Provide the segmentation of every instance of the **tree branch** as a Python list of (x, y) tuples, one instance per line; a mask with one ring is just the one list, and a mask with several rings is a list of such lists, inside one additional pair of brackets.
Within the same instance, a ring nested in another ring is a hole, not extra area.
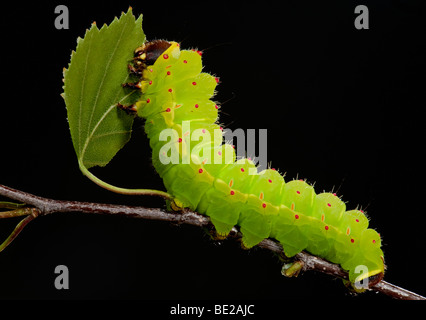
[[(0, 212), (0, 218), (5, 218), (26, 215), (26, 217), (20, 222), (12, 233), (3, 244), (0, 245), (0, 251), (10, 244), (28, 223), (37, 217), (47, 215), (56, 212), (78, 212), (94, 214), (120, 215), (129, 217), (172, 222), (180, 224), (187, 224), (202, 227), (212, 226), (208, 217), (191, 211), (186, 211), (180, 214), (167, 212), (161, 209), (119, 205), (57, 200), (39, 197), (31, 194), (2, 185), (0, 185), (0, 195), (33, 207), (31, 208), (8, 202), (0, 202), (0, 208), (13, 209), (12, 211)], [(295, 276), (300, 270), (305, 271), (312, 270), (343, 279), (348, 279), (348, 274), (338, 265), (334, 264), (305, 252), (301, 252), (295, 256), (294, 261), (300, 266), (295, 274), (292, 269), (286, 276)], [(411, 300), (426, 300), (426, 297), (417, 294), (382, 280), (369, 289), (377, 291), (396, 299)], [(258, 246), (284, 256), (282, 248), (280, 244), (270, 239), (264, 239)], [(241, 239), (241, 233), (234, 227), (229, 236), (236, 239)]]

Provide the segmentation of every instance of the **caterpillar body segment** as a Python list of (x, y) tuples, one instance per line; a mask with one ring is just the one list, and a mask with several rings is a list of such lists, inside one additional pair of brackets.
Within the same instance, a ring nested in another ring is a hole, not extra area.
[[(128, 70), (141, 75), (140, 80), (135, 86), (142, 92), (141, 98), (133, 107), (138, 116), (146, 120), (145, 130), (153, 151), (153, 165), (161, 177), (167, 190), (175, 199), (179, 207), (187, 207), (210, 217), (219, 238), (225, 238), (235, 224), (241, 228), (243, 247), (250, 248), (266, 238), (274, 238), (282, 244), (286, 256), (291, 257), (304, 250), (340, 265), (349, 272), (349, 283), (358, 291), (366, 290), (357, 288), (356, 282), (369, 278), (371, 286), (381, 280), (384, 273), (384, 262), (380, 236), (374, 229), (368, 229), (368, 220), (361, 210), (346, 211), (346, 204), (333, 193), (316, 193), (312, 186), (301, 180), (285, 181), (282, 175), (271, 168), (258, 173), (255, 164), (249, 159), (237, 159), (232, 146), (223, 142), (222, 129), (218, 123), (218, 105), (212, 100), (218, 81), (214, 76), (202, 72), (201, 52), (193, 50), (181, 50), (178, 43), (161, 40), (145, 43), (136, 49), (134, 63)], [(359, 266), (365, 266), (363, 273), (356, 272)]]

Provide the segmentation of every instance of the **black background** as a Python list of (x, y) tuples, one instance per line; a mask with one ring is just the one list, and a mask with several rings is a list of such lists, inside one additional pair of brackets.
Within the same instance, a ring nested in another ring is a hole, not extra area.
[[(143, 1), (27, 2), (1, 6), (2, 49), (0, 63), (2, 99), (0, 109), (0, 183), (15, 188), (49, 198), (163, 207), (163, 200), (113, 194), (95, 185), (80, 173), (70, 137), (62, 91), (62, 69), (67, 66), (78, 36), (82, 37), (93, 21), (99, 26), (110, 22), (130, 5), (136, 15), (144, 14), (143, 27), (148, 39), (162, 38), (179, 41), (183, 48), (198, 48), (204, 51), (205, 70), (220, 77), (217, 100), (224, 102), (220, 121), (230, 129), (268, 128), (268, 160), (290, 179), (297, 176), (315, 183), (317, 191), (337, 191), (352, 209), (358, 205), (367, 210), (371, 226), (381, 232), (388, 269), (384, 279), (425, 295), (424, 256), (425, 212), (425, 60), (426, 11), (424, 1), (365, 1), (289, 1), (229, 3)], [(384, 295), (371, 293), (354, 296), (348, 293), (339, 280), (310, 271), (295, 279), (286, 279), (280, 275), (280, 262), (271, 253), (260, 249), (243, 251), (235, 241), (214, 242), (199, 228), (165, 223), (107, 216), (92, 216), (79, 213), (48, 215), (32, 222), (0, 256), (0, 298), (38, 298), (199, 299), (242, 299), (241, 303), (263, 299), (387, 299)], [(134, 127), (133, 138), (106, 168), (91, 170), (97, 175), (112, 184), (129, 188), (163, 188), (162, 183), (150, 164), (150, 150), (143, 132), (143, 123), (137, 120)], [(370, 14), (370, 30), (358, 30), (354, 28), (355, 7), (360, 4), (368, 5)], [(61, 264), (67, 265), (70, 273), (70, 290), (56, 290), (54, 268)], [(65, 4), (69, 9), (69, 30), (55, 30), (55, 6)], [(0, 224), (1, 242), (19, 220), (3, 220)]]

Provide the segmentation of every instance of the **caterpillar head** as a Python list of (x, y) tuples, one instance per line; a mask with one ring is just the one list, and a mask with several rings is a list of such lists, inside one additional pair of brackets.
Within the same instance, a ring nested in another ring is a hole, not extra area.
[(153, 65), (160, 55), (168, 49), (171, 45), (171, 43), (165, 40), (155, 40), (145, 43), (136, 49), (134, 53), (134, 61), (137, 66), (142, 66)]

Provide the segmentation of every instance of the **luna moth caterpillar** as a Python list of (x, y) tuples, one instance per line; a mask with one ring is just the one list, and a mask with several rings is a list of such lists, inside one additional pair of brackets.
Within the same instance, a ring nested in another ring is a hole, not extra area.
[[(226, 238), (233, 226), (239, 226), (242, 236), (242, 247), (251, 248), (266, 238), (273, 238), (282, 244), (285, 255), (291, 257), (304, 250), (337, 264), (349, 272), (349, 282), (356, 291), (366, 290), (357, 286), (358, 282), (367, 279), (372, 286), (383, 278), (385, 268), (380, 235), (375, 230), (368, 228), (368, 219), (361, 210), (347, 210), (344, 202), (334, 193), (315, 193), (314, 187), (303, 180), (286, 181), (278, 171), (269, 168), (258, 173), (254, 162), (249, 158), (237, 159), (232, 145), (223, 142), (222, 129), (218, 123), (219, 106), (212, 99), (219, 79), (202, 71), (201, 52), (194, 50), (181, 50), (178, 42), (155, 40), (144, 44), (136, 49), (133, 65), (129, 65), (129, 71), (139, 77), (138, 81), (122, 85), (141, 91), (141, 97), (134, 105), (118, 107), (145, 119), (145, 131), (150, 141), (153, 165), (162, 179), (167, 190), (174, 198), (170, 205), (175, 211), (187, 208), (209, 216), (215, 228), (218, 238)], [(170, 154), (176, 155), (174, 161), (170, 161)], [(358, 274), (361, 266), (365, 272)], [(193, 139), (195, 132), (198, 139)]]

